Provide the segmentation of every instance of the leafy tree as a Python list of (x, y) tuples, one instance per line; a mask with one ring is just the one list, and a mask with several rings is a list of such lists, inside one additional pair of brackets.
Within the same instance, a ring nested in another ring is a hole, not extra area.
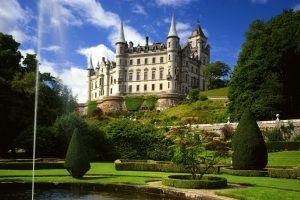
[(191, 103), (196, 101), (199, 100), (199, 96), (200, 90), (196, 88), (191, 90), (190, 91), (188, 95), (188, 99), (190, 103), (191, 101)]
[(261, 20), (257, 20), (251, 23), (249, 29), (245, 34), (246, 40), (243, 45), (240, 53), (229, 84), (229, 100), (230, 98), (229, 110), (233, 119), (239, 119), (242, 113), (243, 108), (250, 107), (253, 112), (258, 119), (268, 119), (273, 118), (275, 114), (280, 113), (284, 118), (293, 117), (300, 117), (300, 104), (295, 102), (300, 102), (300, 85), (298, 82), (298, 66), (300, 66), (300, 36), (299, 30), (300, 28), (300, 12), (296, 11), (288, 10), (266, 22)]
[(64, 165), (65, 167), (71, 175), (72, 177), (77, 178), (82, 178), (85, 173), (90, 169), (90, 163), (88, 154), (86, 150), (86, 146), (82, 141), (81, 133), (76, 129), (75, 129), (72, 135), (72, 136), (67, 152)]
[(197, 178), (196, 174), (200, 174), (199, 179), (201, 179), (208, 170), (214, 165), (218, 163), (220, 157), (227, 156), (226, 149), (217, 147), (212, 151), (208, 152), (205, 148), (206, 145), (210, 140), (202, 136), (201, 137), (201, 132), (185, 127), (181, 127), (177, 128), (174, 128), (168, 132), (168, 137), (172, 138), (174, 142), (173, 148), (174, 150), (173, 162), (183, 165), (187, 168), (192, 175), (193, 180)]
[(208, 82), (208, 89), (213, 89), (225, 87), (228, 81), (227, 79), (226, 81), (226, 77), (228, 77), (230, 72), (230, 67), (226, 64), (220, 61), (216, 61), (216, 62), (211, 63), (204, 67), (205, 80)]
[(263, 169), (267, 165), (268, 159), (267, 149), (261, 132), (252, 113), (249, 108), (245, 110), (240, 120), (235, 133), (232, 139), (232, 147), (233, 151), (232, 162), (233, 168), (238, 169), (246, 170), (250, 170)]
[[(10, 148), (12, 151), (19, 146), (13, 143), (17, 137), (25, 130), (32, 130), (33, 123), (35, 87), (36, 68), (38, 63), (36, 56), (37, 55), (27, 54), (22, 62), (22, 55), (18, 50), (19, 44), (11, 36), (0, 33), (0, 86), (1, 90), (0, 95), (0, 133), (1, 137), (0, 146), (0, 156), (5, 156)], [(67, 112), (75, 110), (77, 104), (69, 89), (65, 86), (57, 79), (53, 77), (48, 73), (42, 73), (40, 76), (39, 86), (38, 123), (39, 126), (50, 126), (55, 120), (59, 116)]]

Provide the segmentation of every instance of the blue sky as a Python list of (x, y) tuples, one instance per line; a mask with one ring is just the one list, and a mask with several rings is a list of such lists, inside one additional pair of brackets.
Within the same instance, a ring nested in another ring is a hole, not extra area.
[(14, 36), (17, 41), (21, 43), (20, 49), (22, 53), (37, 53), (40, 48), (39, 59), (41, 64), (40, 69), (44, 72), (51, 72), (54, 76), (58, 77), (71, 88), (74, 94), (78, 95), (79, 102), (85, 102), (87, 95), (87, 85), (86, 70), (89, 56), (92, 56), (94, 65), (102, 56), (114, 60), (114, 45), (118, 32), (120, 20), (124, 20), (125, 36), (126, 41), (133, 41), (135, 45), (139, 44), (144, 45), (145, 36), (150, 36), (150, 42), (165, 42), (169, 30), (172, 13), (174, 13), (181, 44), (185, 44), (186, 40), (199, 21), (204, 32), (208, 38), (208, 42), (211, 46), (211, 62), (218, 60), (225, 62), (233, 68), (236, 62), (241, 46), (244, 41), (244, 34), (253, 20), (258, 19), (268, 20), (286, 9), (300, 10), (300, 0), (40, 0), (0, 0), (0, 31)]

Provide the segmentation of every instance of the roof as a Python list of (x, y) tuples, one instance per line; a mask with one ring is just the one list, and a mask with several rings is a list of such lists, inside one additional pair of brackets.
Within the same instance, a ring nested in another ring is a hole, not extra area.
[(178, 37), (176, 29), (175, 21), (174, 17), (174, 13), (172, 16), (172, 18), (170, 30), (168, 36), (169, 37), (173, 37), (171, 36), (175, 37), (173, 36)]

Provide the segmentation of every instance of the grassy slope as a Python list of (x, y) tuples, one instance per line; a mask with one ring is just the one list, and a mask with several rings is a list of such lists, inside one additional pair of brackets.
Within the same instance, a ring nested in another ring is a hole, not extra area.
[[(92, 163), (91, 169), (86, 175), (96, 175), (99, 177), (88, 177), (84, 179), (74, 179), (69, 176), (67, 171), (63, 169), (45, 170), (36, 170), (36, 181), (49, 182), (85, 182), (108, 183), (119, 183), (142, 184), (146, 184), (147, 181), (154, 180), (161, 180), (162, 177), (165, 177), (173, 173), (155, 172), (120, 171), (115, 171), (113, 163)], [(292, 179), (281, 179), (265, 177), (247, 177), (227, 175), (218, 175), (227, 178), (229, 183), (238, 183), (252, 186), (238, 189), (230, 189), (222, 190), (219, 194), (236, 197), (243, 199), (261, 199), (263, 200), (276, 199), (280, 200), (285, 199), (299, 199), (300, 195), (300, 180)], [(286, 161), (286, 157), (288, 157), (289, 164), (293, 166), (299, 166), (300, 162), (299, 157), (300, 151), (294, 151), (288, 152), (283, 152), (269, 153), (269, 159), (273, 166), (275, 165), (284, 165)], [(0, 181), (31, 181), (31, 170), (0, 170)]]
[(216, 123), (225, 122), (227, 117), (227, 110), (225, 106), (224, 107), (225, 101), (223, 100), (217, 100), (215, 101), (207, 100), (205, 101), (198, 101), (190, 104), (186, 103), (181, 104), (168, 109), (164, 110), (160, 112), (152, 111), (154, 112), (146, 112), (139, 120), (145, 123), (151, 123), (155, 120), (160, 122), (160, 125), (173, 125), (186, 124), (189, 117), (194, 119), (192, 123)]
[(221, 88), (207, 91), (203, 92), (201, 92), (201, 94), (209, 97), (227, 97), (228, 95), (228, 87), (224, 87), (226, 88)]

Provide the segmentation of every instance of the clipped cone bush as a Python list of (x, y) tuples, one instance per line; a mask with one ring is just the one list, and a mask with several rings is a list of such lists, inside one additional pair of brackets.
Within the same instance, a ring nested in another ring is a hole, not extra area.
[(71, 175), (72, 177), (77, 178), (82, 178), (85, 173), (90, 169), (90, 164), (89, 157), (86, 150), (86, 147), (82, 142), (81, 134), (79, 133), (77, 128), (75, 128), (72, 137), (69, 144), (66, 156), (64, 165), (65, 167)]
[(234, 169), (246, 170), (263, 169), (267, 165), (268, 159), (267, 149), (261, 132), (252, 113), (250, 109), (246, 109), (243, 114), (239, 122), (238, 126), (234, 135), (232, 139), (232, 150), (233, 148), (232, 164)]

